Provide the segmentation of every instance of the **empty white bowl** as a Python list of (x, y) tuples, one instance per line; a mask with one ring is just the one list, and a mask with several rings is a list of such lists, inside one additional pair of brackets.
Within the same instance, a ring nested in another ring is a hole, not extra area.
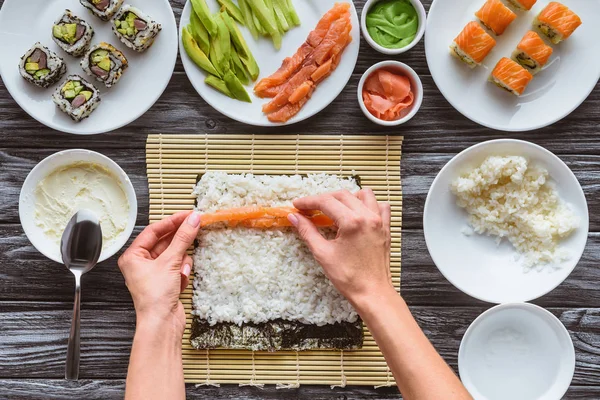
[(410, 1), (417, 12), (419, 21), (419, 27), (416, 36), (410, 44), (400, 49), (391, 49), (381, 46), (372, 39), (367, 29), (366, 22), (366, 17), (371, 7), (381, 0), (368, 0), (363, 7), (361, 15), (361, 29), (363, 33), (363, 36), (369, 45), (374, 49), (381, 53), (389, 55), (397, 55), (408, 51), (414, 47), (422, 38), (425, 32), (427, 15), (423, 5), (419, 0), (410, 0)]
[[(469, 148), (456, 156), (441, 170), (430, 188), (424, 208), (424, 233), (427, 246), (434, 262), (442, 274), (456, 287), (470, 296), (492, 303), (506, 303), (530, 301), (548, 293), (564, 281), (574, 269), (582, 255), (588, 238), (589, 222), (587, 203), (582, 189), (577, 179), (565, 163), (548, 150), (529, 142), (509, 139), (501, 139), (482, 143)], [(463, 173), (478, 166), (490, 155), (510, 155), (526, 157), (531, 164), (543, 166), (549, 173), (550, 181), (554, 182), (560, 198), (571, 207), (580, 220), (579, 228), (559, 244), (568, 251), (570, 258), (557, 265), (549, 265), (540, 270), (535, 269), (527, 271), (517, 252), (506, 239), (498, 246), (495, 238), (474, 233), (470, 235), (466, 233), (468, 213), (456, 204), (456, 197), (450, 190), (451, 183)]]
[(27, 177), (20, 192), (19, 205), (19, 215), (22, 226), (28, 238), (35, 248), (47, 257), (62, 264), (62, 258), (59, 244), (48, 238), (41, 228), (35, 224), (35, 191), (38, 183), (58, 168), (80, 162), (86, 162), (100, 165), (108, 169), (113, 175), (119, 179), (128, 201), (129, 207), (129, 213), (126, 229), (108, 246), (103, 248), (100, 257), (99, 262), (106, 260), (116, 254), (126, 243), (134, 229), (137, 216), (137, 198), (132, 184), (126, 173), (111, 159), (99, 153), (87, 150), (75, 149), (58, 152), (49, 156), (36, 165)]
[(459, 373), (464, 385), (474, 398), (480, 400), (560, 400), (570, 386), (575, 370), (575, 352), (571, 338), (565, 327), (553, 314), (535, 305), (524, 303), (499, 305), (481, 314), (466, 331), (460, 346), (458, 357)]
[[(409, 66), (401, 62), (390, 60), (377, 63), (368, 69), (362, 76), (359, 82), (357, 92), (359, 105), (366, 117), (375, 123), (384, 126), (395, 126), (400, 125), (408, 121), (414, 117), (420, 108), (423, 100), (423, 88), (422, 83), (417, 73)], [(372, 73), (381, 68), (405, 75), (410, 79), (411, 85), (414, 95), (414, 99), (413, 104), (403, 111), (403, 116), (397, 120), (391, 121), (385, 121), (376, 117), (368, 111), (364, 103), (362, 94), (364, 85), (366, 80)]]

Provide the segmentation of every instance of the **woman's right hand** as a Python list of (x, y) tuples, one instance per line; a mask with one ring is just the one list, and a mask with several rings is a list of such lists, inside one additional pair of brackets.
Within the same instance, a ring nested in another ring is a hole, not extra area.
[(298, 214), (290, 214), (288, 218), (292, 224), (297, 227), (299, 234), (306, 243), (332, 283), (355, 307), (360, 305), (363, 300), (393, 288), (390, 269), (390, 228), (391, 212), (389, 203), (378, 203), (372, 189), (363, 189), (355, 195), (347, 191), (307, 197), (294, 201), (294, 206), (300, 210), (318, 210), (330, 217), (338, 228), (337, 237), (327, 241), (307, 218)]

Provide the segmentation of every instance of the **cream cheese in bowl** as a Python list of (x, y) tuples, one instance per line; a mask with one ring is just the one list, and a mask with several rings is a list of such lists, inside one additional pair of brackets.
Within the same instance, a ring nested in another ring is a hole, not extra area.
[(109, 247), (119, 235), (123, 233), (127, 227), (127, 219), (129, 211), (129, 206), (125, 192), (119, 179), (104, 166), (87, 162), (77, 162), (56, 169), (38, 183), (35, 192), (35, 224), (40, 227), (48, 238), (59, 244), (64, 230), (71, 217), (78, 211), (84, 209), (91, 211), (97, 216), (101, 224), (103, 239), (103, 248)]
[(104, 155), (92, 151), (75, 149), (56, 153), (42, 160), (28, 175), (21, 190), (19, 204), (19, 216), (24, 230), (28, 238), (38, 251), (56, 262), (62, 262), (60, 251), (60, 243), (63, 231), (71, 217), (79, 210), (86, 209), (94, 213), (100, 221), (103, 237), (103, 246), (99, 261), (103, 261), (117, 253), (127, 242), (135, 226), (137, 215), (137, 200), (133, 186), (126, 173), (113, 161)]

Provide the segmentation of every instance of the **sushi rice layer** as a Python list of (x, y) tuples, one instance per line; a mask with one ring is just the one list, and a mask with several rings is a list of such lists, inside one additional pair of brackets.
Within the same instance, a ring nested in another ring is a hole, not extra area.
[[(213, 325), (224, 322), (241, 325), (245, 323), (260, 323), (281, 319), (322, 326), (339, 322), (354, 322), (358, 320), (358, 315), (351, 305), (331, 284), (305, 244), (293, 228), (266, 230), (216, 227), (202, 230), (198, 239), (199, 244), (194, 256), (194, 264), (198, 267), (194, 281), (193, 314)], [(197, 210), (206, 213), (229, 208), (249, 206), (292, 206), (292, 201), (297, 198), (345, 189), (355, 193), (360, 189), (355, 180), (324, 174), (304, 176), (256, 176), (251, 174), (229, 175), (223, 172), (210, 172), (203, 175), (194, 192), (198, 200)], [(330, 229), (325, 235), (336, 235)]]

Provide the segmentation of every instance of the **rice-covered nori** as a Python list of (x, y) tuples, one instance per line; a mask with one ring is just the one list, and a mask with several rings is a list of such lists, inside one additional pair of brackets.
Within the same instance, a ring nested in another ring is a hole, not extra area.
[(89, 116), (96, 108), (100, 104), (101, 98), (98, 90), (94, 85), (77, 75), (70, 75), (63, 84), (61, 84), (53, 95), (53, 100), (57, 106), (73, 120), (79, 122)]
[(191, 335), (191, 345), (197, 349), (212, 349), (216, 348), (241, 349), (256, 351), (271, 351), (292, 350), (299, 351), (317, 349), (353, 350), (363, 348), (364, 335), (361, 320), (354, 322), (344, 322), (320, 326), (281, 319), (258, 324), (250, 323), (239, 325), (232, 323), (221, 323), (211, 326), (207, 321), (194, 317), (192, 322)]
[(52, 39), (68, 54), (75, 57), (80, 57), (88, 50), (94, 34), (93, 28), (85, 21), (74, 15), (68, 8), (63, 15), (54, 23), (52, 30)]
[(92, 13), (99, 18), (104, 21), (109, 21), (116, 13), (122, 5), (124, 0), (80, 0), (80, 3), (85, 7)]
[(80, 64), (83, 69), (88, 75), (105, 84), (106, 87), (109, 88), (116, 84), (128, 66), (128, 62), (124, 54), (113, 46), (107, 43), (103, 42), (92, 46), (88, 52), (81, 61)]
[(52, 51), (38, 42), (31, 48), (27, 51), (20, 61), (19, 70), (22, 77), (29, 82), (41, 88), (47, 88), (60, 80), (66, 72), (66, 65), (62, 59)]
[(149, 48), (153, 44), (156, 37), (162, 28), (160, 24), (156, 22), (137, 8), (129, 5), (124, 5), (114, 18), (112, 22), (112, 27), (113, 31), (124, 44), (135, 51), (142, 52)]

